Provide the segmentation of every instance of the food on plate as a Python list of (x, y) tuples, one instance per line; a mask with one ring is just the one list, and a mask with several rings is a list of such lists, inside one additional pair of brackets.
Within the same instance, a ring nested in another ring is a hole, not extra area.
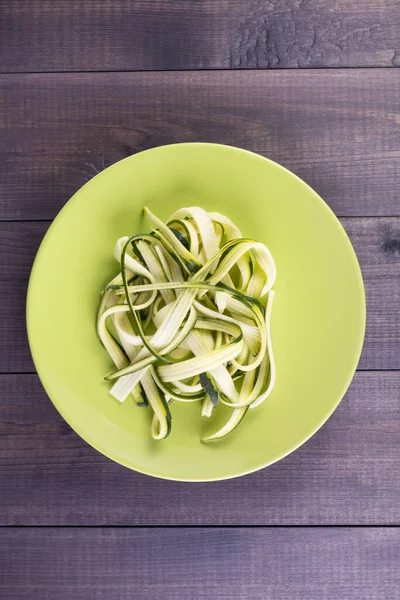
[(147, 407), (153, 411), (151, 430), (152, 437), (157, 440), (165, 439), (171, 431), (172, 420), (171, 403), (176, 402), (199, 402), (199, 415), (210, 418), (219, 403), (229, 406), (231, 414), (223, 426), (201, 441), (208, 442), (223, 438), (237, 427), (249, 410), (258, 407), (270, 394), (275, 383), (276, 373), (271, 341), (270, 324), (276, 269), (272, 255), (263, 243), (243, 237), (237, 226), (227, 217), (217, 212), (207, 212), (199, 207), (177, 209), (164, 223), (146, 207), (144, 212), (152, 228), (151, 233), (119, 238), (114, 249), (114, 256), (120, 265), (120, 271), (103, 290), (97, 318), (98, 336), (117, 368), (104, 379), (113, 383), (110, 395), (122, 403), (131, 395), (139, 407)]

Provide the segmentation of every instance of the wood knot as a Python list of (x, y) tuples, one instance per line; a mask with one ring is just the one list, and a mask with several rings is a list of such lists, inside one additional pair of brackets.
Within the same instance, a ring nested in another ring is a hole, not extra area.
[(387, 256), (393, 256), (400, 253), (400, 229), (394, 230), (389, 230), (385, 232), (383, 239), (381, 244), (382, 250)]

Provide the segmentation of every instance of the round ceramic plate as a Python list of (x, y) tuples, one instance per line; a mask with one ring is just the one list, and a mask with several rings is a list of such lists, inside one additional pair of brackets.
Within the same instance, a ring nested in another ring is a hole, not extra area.
[[(344, 229), (329, 208), (313, 190), (296, 176), (275, 163), (247, 151), (221, 145), (193, 143), (160, 147), (134, 155), (108, 168), (79, 190), (61, 211), (45, 236), (35, 261), (30, 280), (27, 305), (28, 334), (33, 358), (43, 385), (59, 412), (78, 434), (103, 454), (132, 469), (162, 478), (191, 481), (224, 479), (248, 473), (269, 465), (293, 451), (318, 430), (335, 409), (350, 383), (360, 357), (365, 327), (365, 299), (362, 277), (356, 256)], [(95, 324), (100, 291), (119, 269), (112, 256), (116, 238), (150, 230), (141, 213), (146, 204), (163, 219), (179, 207), (198, 205), (227, 215), (239, 226), (244, 235), (266, 243), (274, 256), (277, 267), (276, 293), (271, 325), (278, 381), (270, 398), (259, 408), (249, 411), (241, 425), (226, 439), (210, 444), (201, 443), (200, 437), (218, 428), (226, 418), (228, 407), (218, 408), (211, 419), (201, 418), (198, 404), (172, 404), (172, 432), (167, 440), (154, 441), (150, 435), (151, 410), (137, 407), (130, 399), (121, 405), (109, 395), (110, 384), (102, 379), (114, 366), (96, 337)]]

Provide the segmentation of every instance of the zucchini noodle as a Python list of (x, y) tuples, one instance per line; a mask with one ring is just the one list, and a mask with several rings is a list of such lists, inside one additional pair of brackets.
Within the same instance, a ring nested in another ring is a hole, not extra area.
[(233, 411), (226, 423), (216, 432), (201, 441), (206, 442), (222, 439), (236, 428), (249, 410), (258, 406), (268, 398), (275, 384), (276, 372), (271, 339), (270, 325), (276, 269), (272, 255), (264, 244), (242, 236), (241, 232), (226, 216), (197, 207), (179, 209), (164, 223), (146, 207), (144, 212), (152, 228), (152, 233), (121, 238), (115, 243), (114, 256), (120, 265), (120, 271), (103, 290), (97, 317), (97, 334), (117, 369), (104, 378), (114, 383), (109, 394), (122, 403), (131, 395), (138, 406), (152, 408), (151, 436), (156, 440), (165, 439), (171, 432), (172, 419), (171, 402), (200, 402), (199, 415), (210, 418), (219, 402)]

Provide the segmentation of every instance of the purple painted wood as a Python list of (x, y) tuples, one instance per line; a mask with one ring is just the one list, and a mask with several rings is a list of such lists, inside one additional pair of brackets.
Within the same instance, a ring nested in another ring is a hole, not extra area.
[(298, 68), (358, 66), (400, 66), (400, 49), (398, 33), (400, 26), (400, 13), (396, 0), (342, 0), (334, 2), (327, 0), (199, 0), (192, 2), (177, 0), (114, 0), (107, 2), (100, 0), (56, 0), (2, 0), (0, 12), (0, 71), (75, 71), (249, 68)]
[(263, 600), (270, 598), (277, 600), (397, 600), (400, 587), (400, 531), (391, 529), (232, 529), (146, 529), (46, 529), (0, 530), (0, 564), (3, 568), (3, 576), (0, 582), (0, 596), (5, 599), (56, 600), (155, 600), (174, 599)]
[[(372, 372), (358, 372), (348, 394), (328, 423), (298, 451), (261, 472), (236, 480), (202, 485), (168, 482), (139, 475), (113, 463), (84, 443), (65, 423), (48, 400), (33, 369), (25, 332), (25, 296), (30, 266), (48, 223), (0, 221), (0, 525), (399, 525), (400, 476), (400, 334), (399, 303), (400, 249), (398, 104), (400, 80), (395, 69), (369, 69), (298, 71), (297, 67), (400, 67), (398, 0), (302, 0), (151, 1), (3, 0), (0, 5), (0, 72), (37, 74), (0, 76), (0, 220), (51, 220), (75, 191), (109, 164), (143, 149), (169, 142), (204, 140), (244, 146), (284, 164), (311, 184), (343, 219), (361, 262), (366, 285), (368, 316), (366, 340), (360, 367)], [(309, 600), (397, 600), (399, 592), (400, 533), (394, 528), (123, 529), (113, 528), (0, 528), (0, 598), (43, 600), (114, 600), (171, 598)], [(202, 69), (297, 69), (292, 71), (109, 73), (103, 71)], [(102, 71), (98, 73), (38, 74), (44, 71)]]
[(35, 375), (0, 375), (0, 525), (239, 525), (400, 524), (400, 417), (399, 408), (400, 372), (359, 372), (345, 398), (327, 424), (306, 444), (285, 459), (257, 473), (231, 481), (199, 484), (163, 481), (135, 473), (105, 458), (79, 438), (62, 419), (46, 396)]
[(203, 72), (187, 73), (113, 73), (24, 75), (0, 76), (0, 184), (2, 191), (0, 219), (52, 219), (73, 193), (97, 173), (116, 161), (143, 149), (167, 143), (187, 141), (211, 141), (241, 146), (273, 159), (292, 170), (317, 190), (339, 216), (400, 216), (400, 131), (397, 120), (400, 77), (395, 69), (352, 70)]

